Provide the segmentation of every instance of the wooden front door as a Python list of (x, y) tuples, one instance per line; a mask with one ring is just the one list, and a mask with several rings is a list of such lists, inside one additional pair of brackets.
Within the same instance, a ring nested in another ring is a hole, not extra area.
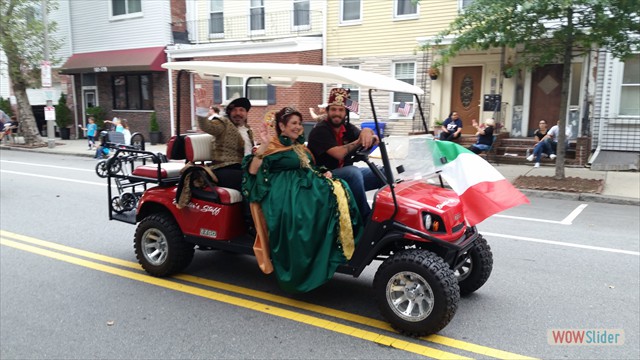
[(549, 128), (558, 122), (560, 107), (563, 64), (553, 64), (535, 69), (532, 73), (530, 109), (530, 114), (528, 124), (528, 136), (533, 136), (533, 132), (538, 128), (538, 124), (540, 120), (545, 120)]
[(480, 118), (481, 85), (482, 73), (482, 66), (469, 66), (467, 67), (453, 67), (451, 105), (450, 111), (457, 111), (463, 123), (463, 134), (475, 134), (476, 129), (472, 127), (472, 118), (481, 122)]

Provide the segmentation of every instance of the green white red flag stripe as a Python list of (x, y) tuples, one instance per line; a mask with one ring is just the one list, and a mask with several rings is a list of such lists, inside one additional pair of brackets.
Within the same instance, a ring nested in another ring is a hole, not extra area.
[(444, 141), (429, 141), (433, 146), (432, 153), (434, 157), (434, 164), (441, 171), (441, 175), (445, 180), (458, 195), (464, 208), (464, 212), (468, 225), (474, 226), (492, 215), (515, 206), (529, 203), (529, 200), (506, 179), (491, 165), (481, 157), (454, 142)]

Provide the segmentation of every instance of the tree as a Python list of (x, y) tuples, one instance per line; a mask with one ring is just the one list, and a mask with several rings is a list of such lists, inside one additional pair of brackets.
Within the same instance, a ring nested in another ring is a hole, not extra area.
[[(433, 42), (425, 47), (438, 46), (445, 38), (454, 37), (450, 45), (439, 49), (440, 58), (439, 63), (446, 63), (461, 51), (469, 49), (486, 50), (490, 48), (508, 48), (517, 49), (519, 61), (513, 66), (529, 69), (554, 63), (563, 63), (563, 79), (561, 93), (561, 105), (558, 118), (559, 133), (558, 144), (565, 144), (565, 127), (570, 80), (571, 58), (577, 56), (584, 56), (595, 48), (603, 48), (622, 60), (631, 55), (634, 50), (640, 49), (640, 22), (639, 9), (637, 0), (474, 0), (450, 25), (447, 29), (438, 34)], [(564, 169), (565, 153), (564, 146), (558, 146), (555, 178), (564, 179)]]
[[(42, 20), (42, 0), (0, 0), (0, 47), (5, 53), (7, 58), (9, 75), (20, 115), (18, 119), (25, 139), (25, 143), (32, 146), (41, 146), (47, 143), (40, 136), (37, 126), (26, 92), (27, 88), (40, 88), (40, 70), (41, 62), (44, 58), (44, 47), (45, 25)], [(49, 52), (53, 53), (60, 48), (60, 44), (54, 37), (49, 37)], [(57, 2), (44, 0), (46, 4), (46, 11), (50, 12), (56, 9)], [(48, 26), (49, 33), (55, 32), (56, 24), (52, 21)]]

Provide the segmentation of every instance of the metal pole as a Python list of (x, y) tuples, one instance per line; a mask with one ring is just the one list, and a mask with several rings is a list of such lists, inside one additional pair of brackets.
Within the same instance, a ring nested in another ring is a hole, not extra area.
[[(47, 0), (42, 0), (42, 8), (44, 28), (44, 58), (45, 62), (49, 63), (49, 50), (48, 27)], [(48, 148), (55, 148), (55, 141), (54, 120), (47, 120), (47, 126)], [(46, 107), (52, 107), (53, 105), (51, 99), (47, 99), (46, 103)]]

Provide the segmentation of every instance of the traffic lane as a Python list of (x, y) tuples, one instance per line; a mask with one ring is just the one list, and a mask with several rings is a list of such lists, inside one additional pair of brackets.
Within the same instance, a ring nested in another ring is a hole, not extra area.
[[(587, 203), (568, 200), (556, 200), (537, 198), (531, 205), (518, 207), (504, 211), (487, 219), (477, 226), (480, 231), (545, 240), (633, 251), (638, 252), (640, 249), (638, 241), (640, 237), (640, 229), (637, 225), (640, 214), (640, 207), (628, 205), (619, 205), (599, 203)], [(567, 225), (558, 223), (540, 222), (540, 220), (561, 221), (571, 213), (570, 208), (576, 209), (584, 205), (586, 205), (574, 219)], [(530, 210), (525, 207), (535, 207), (536, 215), (529, 217)], [(556, 209), (561, 207), (566, 210), (560, 213), (551, 213)]]
[[(132, 246), (135, 226), (121, 222), (108, 220), (108, 206), (106, 180), (90, 174), (96, 178), (81, 183), (62, 180), (46, 179), (7, 172), (3, 166), (0, 176), (0, 210), (2, 214), (0, 221), (2, 229), (59, 243), (122, 258), (132, 256)], [(67, 174), (65, 180), (77, 180)]]
[[(3, 320), (2, 343), (3, 357), (90, 358), (266, 358), (370, 358), (374, 359), (403, 358), (417, 358), (421, 356), (368, 341), (357, 339), (297, 322), (252, 311), (239, 307), (128, 280), (23, 252), (3, 246), (2, 257), (2, 301)], [(32, 285), (31, 276), (37, 276), (36, 289)], [(31, 271), (24, 271), (25, 264), (29, 264)]]
[[(541, 358), (636, 358), (639, 349), (637, 341), (640, 322), (638, 316), (639, 298), (638, 270), (640, 265), (638, 256), (628, 255), (523, 242), (486, 236), (493, 253), (494, 263), (493, 271), (487, 283), (475, 293), (461, 300), (455, 319), (439, 334), (502, 349), (516, 349), (518, 353)], [(552, 346), (547, 343), (547, 330), (557, 328), (579, 329), (584, 328), (622, 328), (625, 332), (626, 343), (622, 346), (579, 347)]]

